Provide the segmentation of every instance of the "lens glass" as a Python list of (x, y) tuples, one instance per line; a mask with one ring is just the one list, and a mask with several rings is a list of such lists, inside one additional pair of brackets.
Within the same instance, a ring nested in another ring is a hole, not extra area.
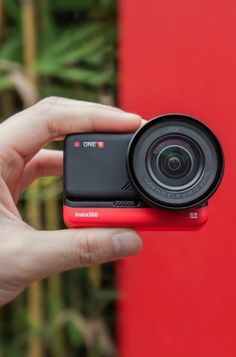
[(161, 170), (162, 174), (168, 176), (166, 177), (174, 178), (181, 177), (187, 173), (191, 169), (192, 165), (192, 157), (189, 151), (180, 146), (174, 145), (170, 145), (165, 148), (161, 151), (157, 157), (157, 167)]
[(203, 156), (200, 149), (197, 144), (187, 137), (180, 137), (176, 136), (169, 136), (163, 137), (152, 145), (148, 153), (146, 162), (149, 173), (154, 180), (161, 186), (170, 190), (183, 190), (188, 188), (195, 183), (201, 176), (203, 169)]

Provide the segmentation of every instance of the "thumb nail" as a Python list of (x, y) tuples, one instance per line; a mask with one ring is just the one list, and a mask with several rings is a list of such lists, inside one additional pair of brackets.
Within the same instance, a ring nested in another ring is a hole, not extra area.
[(141, 116), (135, 113), (125, 112), (124, 115), (128, 118), (142, 119), (141, 118)]
[(136, 253), (140, 250), (142, 246), (142, 242), (140, 237), (136, 234), (132, 232), (129, 232), (125, 231), (127, 232), (120, 232), (113, 235), (112, 240), (113, 238), (113, 243), (116, 254), (118, 257), (122, 257), (132, 255)]

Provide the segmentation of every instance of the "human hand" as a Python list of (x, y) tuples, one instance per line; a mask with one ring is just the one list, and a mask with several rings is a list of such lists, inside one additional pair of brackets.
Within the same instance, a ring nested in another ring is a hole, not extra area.
[(10, 301), (34, 281), (42, 279), (52, 274), (67, 270), (110, 261), (134, 254), (141, 249), (141, 241), (137, 233), (129, 229), (97, 229), (75, 229), (55, 231), (38, 231), (23, 222), (16, 205), (20, 195), (34, 179), (43, 176), (61, 175), (63, 168), (63, 157), (60, 151), (42, 149), (48, 142), (64, 138), (68, 134), (78, 132), (133, 132), (141, 125), (141, 118), (137, 115), (126, 113), (121, 110), (99, 104), (52, 97), (43, 100), (32, 107), (15, 115), (0, 125), (0, 306)]

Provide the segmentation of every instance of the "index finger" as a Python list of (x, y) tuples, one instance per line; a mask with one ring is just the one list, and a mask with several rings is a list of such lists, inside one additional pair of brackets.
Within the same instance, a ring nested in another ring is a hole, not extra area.
[(34, 106), (15, 115), (0, 125), (0, 138), (1, 146), (10, 147), (27, 161), (33, 156), (46, 144), (55, 138), (69, 134), (79, 132), (134, 132), (141, 124), (142, 120), (138, 115), (125, 112), (119, 109), (99, 104), (93, 103), (54, 97), (50, 97), (42, 100)]

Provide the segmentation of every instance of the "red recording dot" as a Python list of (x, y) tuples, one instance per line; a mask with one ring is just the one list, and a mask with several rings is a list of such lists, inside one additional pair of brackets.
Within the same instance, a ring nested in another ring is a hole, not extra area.
[(74, 145), (75, 148), (79, 148), (80, 146), (80, 141), (74, 141), (73, 145)]
[(97, 144), (97, 148), (99, 149), (103, 149), (105, 145), (106, 144), (102, 141), (98, 141)]

